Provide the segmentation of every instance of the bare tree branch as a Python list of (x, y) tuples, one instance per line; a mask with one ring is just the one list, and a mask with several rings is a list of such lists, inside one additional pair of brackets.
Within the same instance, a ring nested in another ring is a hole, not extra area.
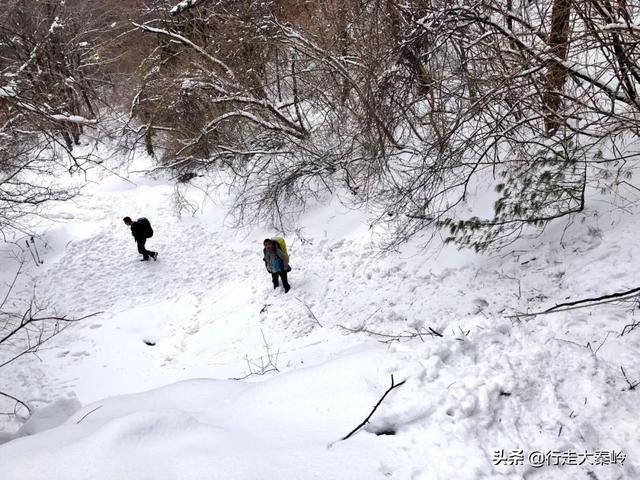
[(377, 409), (386, 397), (393, 389), (397, 388), (406, 383), (406, 380), (396, 384), (394, 381), (393, 373), (391, 376), (391, 385), (385, 392), (373, 408), (367, 417), (356, 427), (350, 432), (341, 439), (345, 440), (349, 438), (364, 426), (366, 425)]

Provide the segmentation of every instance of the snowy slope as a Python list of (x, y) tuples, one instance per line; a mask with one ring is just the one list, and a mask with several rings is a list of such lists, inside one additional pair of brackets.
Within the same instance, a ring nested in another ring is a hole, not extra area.
[[(476, 479), (480, 478), (587, 479), (640, 479), (639, 401), (620, 372), (621, 365), (632, 380), (639, 378), (640, 329), (620, 337), (624, 326), (634, 321), (633, 305), (611, 305), (526, 319), (508, 318), (516, 311), (537, 311), (563, 301), (633, 288), (640, 261), (634, 247), (639, 229), (636, 206), (618, 210), (604, 203), (572, 223), (552, 225), (541, 237), (520, 241), (500, 254), (481, 256), (448, 248), (422, 251), (416, 243), (390, 255), (380, 256), (364, 216), (332, 204), (310, 213), (301, 221), (300, 234), (287, 237), (292, 258), (291, 292), (274, 291), (261, 261), (261, 240), (275, 232), (255, 229), (238, 232), (228, 227), (224, 200), (192, 218), (175, 218), (171, 196), (173, 188), (164, 181), (133, 176), (133, 183), (110, 177), (87, 189), (82, 200), (52, 210), (57, 222), (41, 226), (44, 266), (29, 265), (17, 296), (28, 299), (32, 292), (59, 312), (78, 316), (102, 312), (62, 332), (37, 356), (23, 357), (1, 373), (0, 391), (10, 391), (40, 409), (11, 442), (0, 445), (0, 479), (155, 479), (198, 478), (259, 479), (355, 478)], [(493, 465), (493, 449), (577, 451), (617, 450), (626, 453), (624, 464), (566, 466)], [(161, 253), (158, 262), (139, 263), (134, 242), (120, 218), (147, 215), (157, 232), (147, 245)], [(407, 383), (391, 392), (365, 429), (346, 441), (338, 440), (363, 420), (390, 384), (391, 375)], [(0, 421), (12, 433), (18, 425), (8, 417)], [(3, 276), (14, 267), (4, 258)], [(428, 335), (429, 327), (444, 336)]]

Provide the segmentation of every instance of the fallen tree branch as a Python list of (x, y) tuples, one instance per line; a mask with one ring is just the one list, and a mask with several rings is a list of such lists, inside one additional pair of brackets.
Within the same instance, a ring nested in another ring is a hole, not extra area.
[(341, 440), (345, 440), (349, 438), (365, 425), (366, 425), (379, 406), (388, 394), (394, 389), (404, 384), (407, 381), (405, 380), (395, 385), (393, 374), (391, 376), (391, 385), (382, 396), (369, 414), (363, 422), (362, 422), (355, 428), (345, 436)]
[(623, 292), (618, 292), (598, 297), (584, 299), (558, 304), (543, 311), (530, 313), (519, 313), (505, 317), (507, 318), (534, 317), (536, 316), (573, 310), (575, 309), (591, 307), (624, 300), (628, 300), (639, 295), (640, 295), (640, 287)]
[(541, 313), (549, 313), (554, 311), (562, 307), (566, 307), (573, 306), (585, 303), (598, 302), (604, 300), (612, 299), (616, 299), (628, 296), (636, 293), (640, 293), (640, 287), (639, 287), (623, 292), (617, 292), (612, 294), (600, 296), (601, 297), (590, 298), (569, 302), (559, 304), (544, 311)]
[(338, 327), (350, 333), (364, 333), (369, 335), (387, 338), (384, 342), (389, 342), (394, 340), (419, 338), (423, 341), (423, 336), (425, 335), (433, 337), (443, 337), (442, 334), (431, 327), (428, 327), (428, 331), (422, 331), (416, 327), (416, 332), (404, 331), (398, 334), (389, 334), (375, 331), (368, 329), (363, 325), (357, 328), (353, 328), (338, 324)]
[(26, 408), (30, 416), (31, 412), (31, 409), (26, 403), (11, 395), (0, 391), (0, 396), (3, 396), (10, 399), (18, 404), (19, 404)]
[(302, 300), (298, 297), (294, 297), (305, 306), (308, 311), (310, 315), (320, 327), (324, 327), (323, 326), (319, 321), (307, 303)]

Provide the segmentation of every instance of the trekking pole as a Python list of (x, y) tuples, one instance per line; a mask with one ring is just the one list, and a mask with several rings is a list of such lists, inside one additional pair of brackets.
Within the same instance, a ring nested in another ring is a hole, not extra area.
[(39, 264), (36, 259), (34, 254), (30, 247), (29, 241), (27, 239), (25, 242), (30, 253), (33, 259), (36, 266), (39, 266)]
[(31, 242), (34, 248), (36, 255), (37, 258), (40, 264), (41, 264), (45, 263), (41, 259), (38, 252), (34, 239), (33, 235), (31, 238)]

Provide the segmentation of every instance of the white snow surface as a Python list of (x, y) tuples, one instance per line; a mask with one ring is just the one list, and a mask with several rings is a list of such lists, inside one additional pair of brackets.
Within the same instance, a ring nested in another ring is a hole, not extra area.
[[(162, 180), (132, 175), (131, 182), (110, 176), (87, 188), (82, 199), (50, 208), (51, 222), (41, 222), (36, 242), (44, 265), (27, 264), (14, 301), (35, 296), (53, 311), (77, 317), (101, 312), (66, 329), (34, 355), (25, 356), (0, 370), (0, 391), (15, 395), (35, 409), (30, 419), (0, 415), (0, 480), (352, 479), (603, 479), (640, 479), (639, 390), (629, 388), (620, 366), (632, 382), (639, 379), (640, 328), (622, 336), (624, 327), (637, 321), (634, 304), (609, 305), (524, 319), (508, 318), (516, 311), (538, 311), (563, 302), (637, 287), (639, 216), (631, 188), (624, 210), (602, 201), (573, 222), (552, 224), (540, 237), (517, 242), (503, 252), (481, 256), (447, 247), (423, 250), (417, 241), (397, 252), (381, 255), (363, 214), (347, 210), (334, 201), (301, 218), (299, 234), (287, 236), (292, 265), (290, 293), (273, 289), (262, 262), (262, 239), (278, 233), (267, 229), (230, 229), (224, 196), (211, 205), (196, 188), (189, 194), (204, 207), (195, 217), (176, 218), (172, 201), (173, 186)], [(627, 456), (623, 464), (544, 466), (493, 464), (494, 449), (548, 452), (615, 450)], [(141, 262), (122, 216), (149, 217), (155, 232), (147, 247), (160, 252), (158, 262)], [(363, 429), (345, 441), (339, 440), (364, 420), (392, 382), (404, 384), (390, 392)], [(0, 259), (1, 281), (9, 282), (15, 269), (7, 244)], [(362, 328), (397, 338), (348, 331)], [(4, 412), (14, 409), (10, 402), (1, 404)], [(429, 335), (429, 327), (444, 336)]]

